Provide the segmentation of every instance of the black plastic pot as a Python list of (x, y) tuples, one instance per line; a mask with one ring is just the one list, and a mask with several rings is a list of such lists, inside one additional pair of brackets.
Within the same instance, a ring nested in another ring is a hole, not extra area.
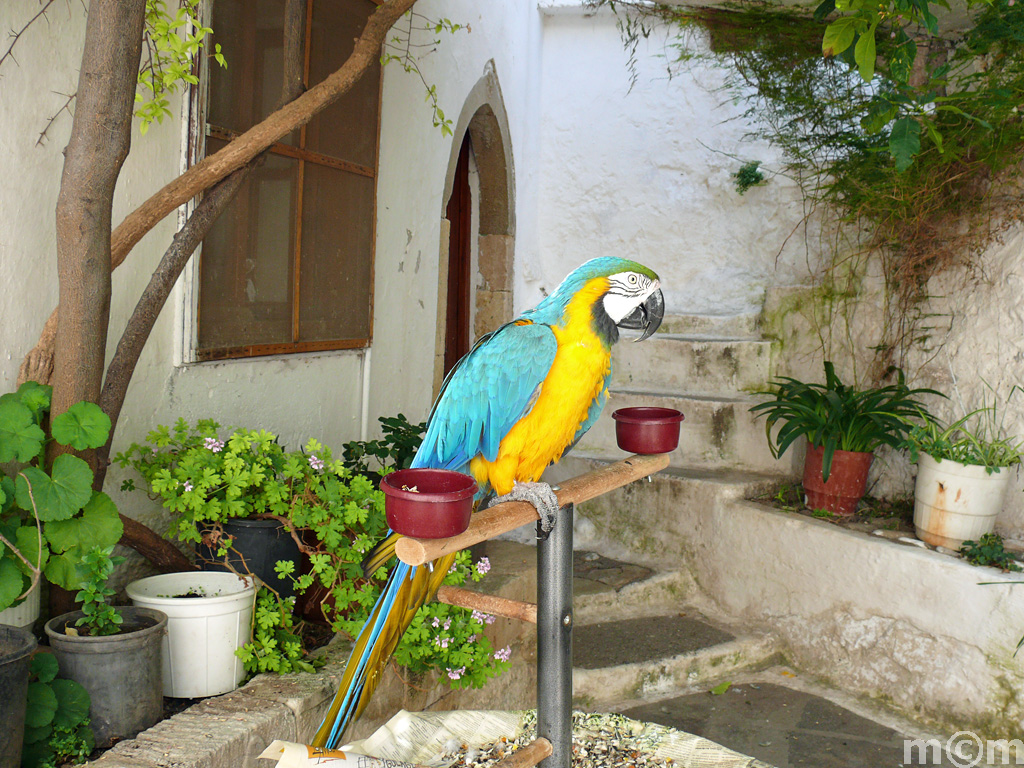
[(0, 625), (0, 729), (7, 731), (7, 736), (0, 738), (0, 768), (18, 768), (21, 763), (24, 722), (26, 710), (30, 658), (37, 645), (36, 639), (29, 629)]
[(297, 571), (300, 567), (300, 550), (286, 527), (280, 521), (248, 518), (236, 518), (222, 523), (223, 535), (232, 539), (232, 544), (227, 553), (227, 564), (217, 555), (218, 545), (209, 546), (204, 543), (196, 544), (197, 559), (203, 571), (234, 571), (240, 574), (252, 574), (283, 596), (288, 597), (295, 593), (291, 579), (281, 579), (276, 575), (275, 566), (278, 561), (289, 560), (295, 563)]
[(112, 740), (131, 738), (156, 723), (163, 713), (163, 694), (161, 648), (168, 618), (163, 612), (147, 608), (133, 607), (118, 607), (125, 624), (131, 631), (103, 637), (69, 636), (64, 633), (65, 625), (73, 626), (83, 614), (79, 611), (70, 612), (49, 620), (44, 626), (58, 663), (60, 676), (76, 681), (88, 691), (91, 700), (90, 719), (98, 747), (109, 746)]

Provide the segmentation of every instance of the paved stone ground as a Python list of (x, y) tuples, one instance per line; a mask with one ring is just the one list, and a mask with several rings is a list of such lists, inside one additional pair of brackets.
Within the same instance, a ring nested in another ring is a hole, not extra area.
[[(763, 673), (764, 682), (742, 682), (717, 695), (707, 692), (689, 693), (637, 706), (635, 702), (612, 709), (637, 720), (653, 722), (696, 734), (780, 768), (900, 768), (903, 764), (903, 734), (848, 710), (830, 700), (779, 684), (787, 678), (774, 671)], [(574, 667), (592, 669), (655, 660), (733, 640), (733, 636), (696, 615), (681, 615), (636, 619), (576, 627), (574, 631)], [(646, 569), (586, 552), (574, 553), (575, 594), (617, 590), (651, 575)]]
[(853, 713), (826, 699), (771, 683), (748, 683), (733, 686), (723, 694), (700, 693), (681, 696), (625, 710), (622, 714), (639, 720), (659, 723), (704, 737), (737, 751), (760, 759), (778, 768), (794, 768), (807, 766), (817, 768), (898, 768), (903, 765), (903, 734)]

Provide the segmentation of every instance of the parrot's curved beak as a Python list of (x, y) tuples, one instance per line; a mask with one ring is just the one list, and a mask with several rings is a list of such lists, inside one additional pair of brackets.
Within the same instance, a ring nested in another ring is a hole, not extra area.
[(659, 287), (643, 302), (617, 324), (618, 328), (633, 330), (642, 330), (642, 335), (635, 341), (642, 341), (648, 338), (656, 332), (660, 326), (664, 315), (664, 300), (662, 292)]

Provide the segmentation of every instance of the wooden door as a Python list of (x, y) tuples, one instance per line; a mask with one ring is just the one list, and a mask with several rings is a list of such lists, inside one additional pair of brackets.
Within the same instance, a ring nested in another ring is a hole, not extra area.
[(450, 223), (444, 369), (445, 376), (461, 357), (470, 350), (471, 247), (472, 225), (468, 162), (469, 158), (470, 140), (468, 131), (464, 138), (457, 163), (451, 196), (447, 205), (446, 217)]

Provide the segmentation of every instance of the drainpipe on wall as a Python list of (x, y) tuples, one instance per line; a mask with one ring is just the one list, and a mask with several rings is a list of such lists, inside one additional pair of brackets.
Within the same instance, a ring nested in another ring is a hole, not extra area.
[(361, 401), (360, 424), (360, 441), (367, 441), (368, 432), (370, 379), (371, 361), (371, 348), (367, 347), (364, 351), (361, 363)]

